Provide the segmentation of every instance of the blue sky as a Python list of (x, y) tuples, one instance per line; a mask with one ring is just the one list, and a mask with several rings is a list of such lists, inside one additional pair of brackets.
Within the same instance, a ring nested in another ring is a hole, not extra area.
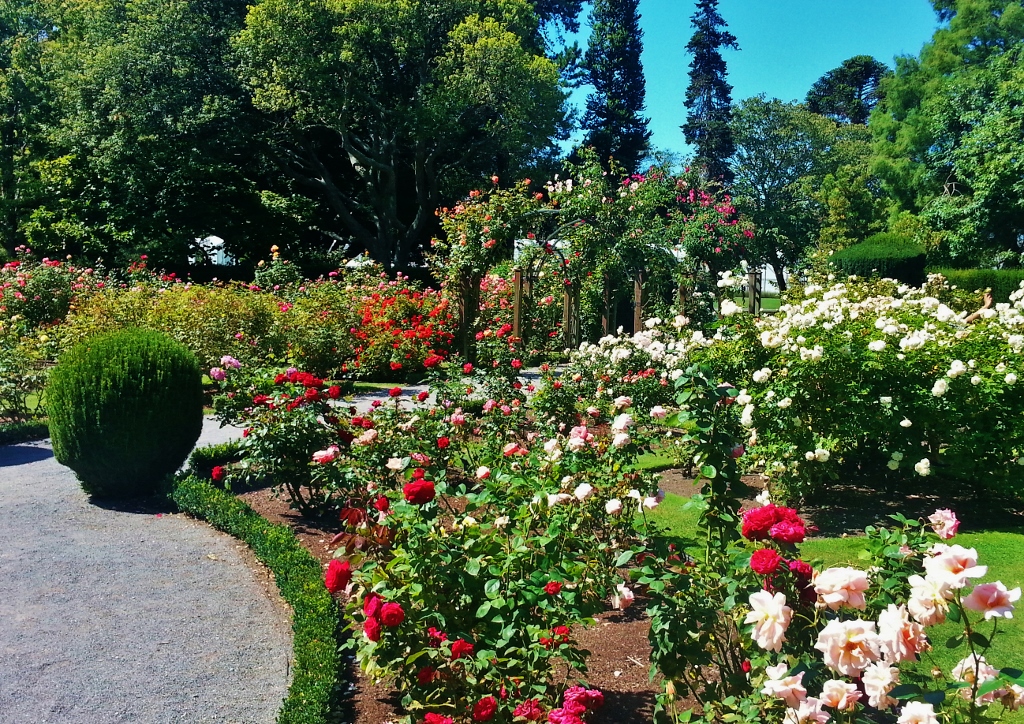
[[(740, 46), (740, 51), (725, 53), (735, 101), (762, 93), (785, 100), (802, 100), (815, 80), (853, 55), (868, 54), (890, 65), (897, 54), (917, 54), (936, 28), (937, 20), (928, 0), (721, 0), (719, 9)], [(679, 126), (685, 121), (684, 101), (690, 59), (684, 48), (693, 31), (688, 20), (694, 9), (693, 0), (640, 0), (644, 46), (643, 61), (647, 85), (647, 110), (654, 147), (682, 153), (686, 148)], [(588, 90), (584, 88), (574, 92), (573, 101), (582, 107)], [(585, 47), (590, 27), (583, 27), (578, 40)]]

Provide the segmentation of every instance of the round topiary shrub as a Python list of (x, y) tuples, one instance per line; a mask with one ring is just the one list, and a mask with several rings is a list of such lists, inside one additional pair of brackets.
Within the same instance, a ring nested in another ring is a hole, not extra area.
[(837, 252), (830, 259), (831, 263), (845, 274), (866, 277), (873, 276), (896, 279), (909, 285), (920, 286), (925, 282), (926, 251), (923, 247), (899, 235), (883, 233), (874, 235), (864, 241)]
[(64, 354), (51, 374), (46, 391), (46, 403), (55, 458), (75, 472), (86, 492), (97, 497), (133, 497), (156, 493), (164, 479), (179, 468), (195, 445), (202, 428), (203, 393), (201, 371), (196, 357), (181, 344), (158, 332), (128, 329), (88, 339)]

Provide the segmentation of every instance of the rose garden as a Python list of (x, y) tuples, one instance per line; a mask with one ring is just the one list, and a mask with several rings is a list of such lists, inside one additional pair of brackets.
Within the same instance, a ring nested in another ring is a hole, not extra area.
[[(545, 722), (619, 721), (638, 715), (660, 721), (1010, 722), (1024, 701), (1023, 632), (1013, 615), (1021, 579), (1020, 483), (1024, 458), (1024, 400), (1018, 380), (1024, 343), (1024, 285), (968, 321), (980, 299), (933, 275), (921, 286), (843, 274), (825, 259), (786, 292), (776, 314), (744, 312), (744, 241), (756, 232), (736, 221), (730, 202), (690, 177), (636, 176), (617, 184), (585, 166), (577, 176), (536, 191), (532, 182), (478, 191), (443, 214), (447, 241), (435, 243), (433, 290), (365, 264), (306, 280), (275, 249), (251, 282), (197, 284), (148, 269), (145, 259), (122, 271), (36, 258), (28, 248), (3, 267), (4, 406), (8, 435), (32, 436), (45, 409), (56, 455), (95, 497), (157, 495), (247, 541), (272, 570), (294, 611), (294, 674), (280, 721)], [(604, 281), (636, 257), (647, 260), (643, 324), (632, 333), (600, 335), (609, 315)], [(221, 422), (241, 431), (233, 441), (193, 452), (186, 471), (173, 474), (195, 443), (204, 406)], [(527, 239), (519, 267), (542, 259), (530, 296), (517, 293), (501, 239)], [(574, 306), (580, 345), (566, 351), (564, 315), (547, 311), (556, 297)], [(266, 544), (258, 513), (276, 523), (274, 547)], [(128, 424), (133, 446), (119, 448)]]

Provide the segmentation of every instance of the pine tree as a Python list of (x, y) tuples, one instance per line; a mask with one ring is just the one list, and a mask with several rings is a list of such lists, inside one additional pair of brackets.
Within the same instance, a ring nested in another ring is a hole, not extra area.
[(648, 152), (651, 133), (648, 129), (648, 120), (642, 116), (645, 103), (645, 83), (641, 59), (642, 45), (642, 31), (639, 26), (638, 0), (595, 0), (591, 17), (592, 31), (584, 61), (586, 79), (596, 90), (587, 99), (587, 110), (582, 124), (587, 133), (585, 145), (594, 147), (603, 164), (611, 157), (629, 172), (635, 172), (641, 160)]
[(727, 162), (735, 150), (730, 128), (731, 112), (731, 86), (726, 82), (727, 68), (721, 53), (722, 48), (738, 49), (736, 38), (726, 30), (726, 23), (718, 11), (718, 0), (697, 0), (697, 10), (690, 20), (696, 30), (686, 48), (693, 56), (689, 73), (690, 81), (684, 105), (688, 110), (687, 121), (682, 127), (687, 142), (696, 148), (695, 166), (705, 168), (709, 178), (728, 184), (734, 178)]

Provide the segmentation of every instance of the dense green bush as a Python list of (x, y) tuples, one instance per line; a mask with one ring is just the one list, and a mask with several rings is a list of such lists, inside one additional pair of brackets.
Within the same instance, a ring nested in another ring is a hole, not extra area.
[(189, 471), (201, 477), (208, 477), (216, 466), (226, 466), (239, 461), (244, 456), (240, 440), (230, 440), (223, 443), (205, 446), (196, 448), (189, 457)]
[(87, 493), (103, 497), (131, 496), (154, 492), (161, 481), (183, 463), (201, 433), (203, 400), (201, 375), (197, 358), (184, 347), (162, 334), (143, 330), (126, 330), (88, 340), (64, 354), (50, 376), (46, 400), (56, 460), (74, 470)]
[(324, 585), (322, 566), (301, 545), (287, 526), (271, 524), (229, 493), (193, 476), (188, 476), (177, 481), (172, 497), (180, 509), (245, 542), (262, 562), (271, 569), (282, 596), (292, 608), (293, 645), (294, 653), (292, 683), (277, 720), (279, 724), (323, 724), (336, 719), (340, 663), (338, 648), (339, 614), (337, 605)]
[(20, 422), (0, 423), (0, 445), (10, 445), (30, 441), (45, 439), (49, 435), (47, 422), (39, 420)]
[(941, 274), (952, 284), (963, 290), (968, 291), (991, 289), (995, 302), (1009, 302), (1010, 295), (1017, 290), (1024, 279), (1024, 269), (1007, 269), (1003, 270), (987, 269), (934, 269), (933, 273)]
[(888, 233), (880, 233), (872, 236), (862, 242), (835, 253), (830, 259), (831, 263), (845, 274), (863, 277), (877, 276), (896, 279), (910, 285), (922, 285), (925, 280), (926, 253), (923, 247), (899, 235)]

